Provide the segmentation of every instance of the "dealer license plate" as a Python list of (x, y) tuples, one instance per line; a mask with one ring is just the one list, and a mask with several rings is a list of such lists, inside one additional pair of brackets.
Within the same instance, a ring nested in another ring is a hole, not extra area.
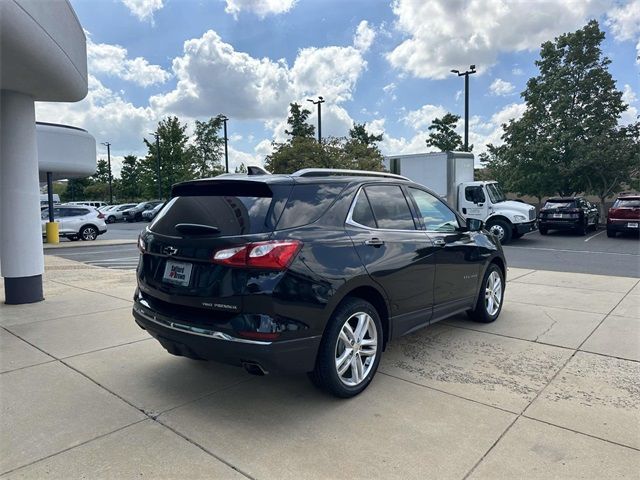
[(631, 222), (627, 224), (628, 229), (629, 228), (639, 228), (639, 223), (637, 222)]
[(163, 277), (164, 282), (182, 286), (188, 286), (189, 284), (193, 264), (167, 260)]
[(554, 215), (553, 213), (553, 218), (563, 218), (563, 214), (559, 213), (555, 213)]

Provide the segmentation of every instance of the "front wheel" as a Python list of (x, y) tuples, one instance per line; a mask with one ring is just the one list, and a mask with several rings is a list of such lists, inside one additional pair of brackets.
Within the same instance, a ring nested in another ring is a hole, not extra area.
[(382, 352), (383, 336), (379, 314), (370, 303), (358, 298), (351, 298), (344, 301), (336, 310), (332, 316), (323, 336), (319, 349), (315, 368), (309, 375), (313, 383), (323, 390), (338, 397), (349, 398), (359, 394), (370, 384), (377, 370)]
[(548, 229), (545, 227), (539, 227), (539, 233), (542, 235), (547, 235), (548, 233)]
[(616, 232), (610, 229), (607, 229), (607, 237), (612, 238), (614, 238), (616, 236)]
[(80, 234), (80, 238), (85, 241), (92, 241), (97, 239), (98, 233), (97, 229), (94, 227), (89, 225), (82, 228), (79, 233)]
[(504, 298), (504, 276), (500, 268), (495, 264), (490, 264), (484, 276), (480, 291), (475, 307), (467, 312), (469, 317), (476, 322), (485, 323), (489, 323), (495, 321), (500, 314)]
[(489, 232), (493, 234), (497, 237), (501, 244), (508, 244), (512, 237), (512, 228), (510, 224), (503, 220), (497, 219), (489, 223), (487, 228)]
[(110, 216), (108, 216), (105, 222), (110, 224), (115, 223), (116, 219), (116, 217), (112, 215)]

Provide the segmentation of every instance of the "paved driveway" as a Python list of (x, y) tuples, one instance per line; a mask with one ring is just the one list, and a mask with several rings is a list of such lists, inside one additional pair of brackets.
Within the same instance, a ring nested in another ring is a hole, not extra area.
[(639, 279), (514, 269), (510, 271), (506, 303), (501, 318), (491, 325), (478, 325), (461, 316), (393, 342), (385, 353), (377, 377), (366, 392), (353, 400), (338, 400), (319, 393), (302, 377), (253, 377), (236, 368), (172, 357), (135, 325), (130, 314), (133, 272), (107, 270), (47, 255), (46, 302), (20, 307), (0, 305), (0, 452), (0, 471), (8, 478), (379, 478), (441, 478), (638, 478), (640, 463), (640, 291)]

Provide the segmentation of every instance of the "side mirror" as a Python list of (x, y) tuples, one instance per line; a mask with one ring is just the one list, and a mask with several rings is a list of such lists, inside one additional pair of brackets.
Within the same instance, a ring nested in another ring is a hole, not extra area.
[(475, 218), (467, 218), (466, 221), (466, 227), (467, 231), (475, 232), (478, 231), (482, 230), (484, 224), (483, 221)]

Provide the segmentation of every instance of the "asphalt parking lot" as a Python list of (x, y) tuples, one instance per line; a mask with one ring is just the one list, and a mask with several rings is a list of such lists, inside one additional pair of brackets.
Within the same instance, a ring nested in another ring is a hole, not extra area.
[[(640, 277), (640, 242), (637, 236), (618, 236), (614, 238), (607, 238), (605, 229), (601, 227), (597, 232), (591, 232), (583, 237), (570, 232), (560, 232), (552, 231), (545, 237), (536, 232), (530, 233), (506, 246), (505, 253), (509, 265), (513, 267), (532, 269), (633, 277)], [(76, 243), (66, 242), (69, 248), (45, 250), (47, 254), (51, 254), (97, 266), (119, 269), (135, 269), (138, 255), (137, 248), (133, 243), (137, 238), (139, 231), (146, 227), (147, 223), (119, 223), (110, 225), (107, 234), (101, 236), (99, 240), (131, 240), (131, 245), (92, 246), (83, 244), (76, 248)]]
[(47, 254), (45, 280), (46, 302), (19, 306), (0, 305), (0, 475), (9, 479), (134, 478), (249, 478), (253, 479), (346, 478), (452, 479), (575, 478), (637, 478), (640, 467), (640, 285), (639, 279), (511, 268), (502, 315), (495, 323), (480, 325), (460, 316), (394, 341), (385, 352), (377, 378), (361, 396), (344, 401), (319, 393), (303, 375), (252, 377), (239, 368), (171, 356), (132, 321), (131, 296), (136, 284), (133, 271), (101, 268)]

